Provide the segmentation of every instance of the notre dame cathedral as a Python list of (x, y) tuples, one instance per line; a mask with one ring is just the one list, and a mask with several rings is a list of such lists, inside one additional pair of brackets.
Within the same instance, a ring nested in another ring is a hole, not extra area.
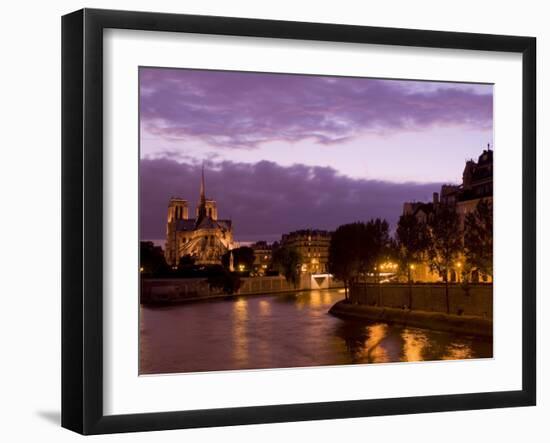
[(199, 201), (196, 210), (196, 218), (190, 219), (188, 201), (180, 198), (172, 197), (169, 202), (166, 233), (165, 256), (167, 263), (171, 266), (177, 266), (181, 257), (190, 256), (195, 260), (195, 264), (203, 265), (220, 264), (222, 255), (233, 248), (232, 220), (222, 220), (218, 218), (216, 202), (205, 197), (204, 167), (201, 176)]

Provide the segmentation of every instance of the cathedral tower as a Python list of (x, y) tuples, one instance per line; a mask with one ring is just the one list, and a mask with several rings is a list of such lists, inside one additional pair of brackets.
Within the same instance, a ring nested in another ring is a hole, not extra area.
[(234, 246), (231, 220), (226, 219), (220, 220), (218, 216), (216, 204), (214, 200), (206, 198), (204, 171), (203, 167), (200, 183), (199, 199), (196, 210), (196, 218), (189, 218), (189, 209), (187, 200), (179, 198), (171, 198), (168, 205), (168, 211), (166, 229), (165, 258), (168, 264), (174, 268), (178, 267), (181, 257), (191, 257), (196, 265), (221, 265), (221, 257)]
[(179, 220), (188, 220), (188, 204), (187, 200), (175, 197), (172, 197), (169, 202), (168, 207), (166, 230), (165, 259), (170, 265), (177, 265), (177, 244), (176, 240), (177, 232), (177, 224)]
[(177, 220), (187, 220), (189, 215), (188, 212), (188, 204), (187, 200), (175, 197), (172, 197), (169, 202), (168, 209), (168, 217), (167, 219), (168, 223)]

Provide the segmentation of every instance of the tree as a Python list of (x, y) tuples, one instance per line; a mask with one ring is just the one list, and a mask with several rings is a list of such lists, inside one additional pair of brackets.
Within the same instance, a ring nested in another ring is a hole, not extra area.
[(140, 269), (143, 274), (154, 276), (166, 275), (169, 271), (169, 267), (166, 262), (163, 250), (160, 246), (155, 246), (153, 242), (149, 241), (140, 241)]
[(438, 273), (443, 279), (445, 283), (445, 292), (447, 309), (447, 313), (450, 313), (449, 291), (448, 284), (449, 271), (452, 267), (453, 262), (457, 260), (462, 249), (462, 238), (458, 215), (454, 207), (447, 205), (442, 205), (438, 209), (429, 223), (429, 236), (428, 255), (430, 268)]
[(222, 263), (225, 268), (229, 269), (230, 265), (230, 257), (233, 253), (233, 263), (236, 270), (244, 271), (248, 272), (252, 270), (255, 258), (253, 249), (249, 247), (240, 247), (229, 251), (222, 256)]
[(278, 272), (284, 276), (287, 282), (292, 283), (294, 287), (296, 287), (299, 279), (301, 258), (300, 253), (294, 248), (286, 246), (281, 246), (274, 250), (272, 260), (274, 269), (278, 270)]
[(366, 224), (357, 222), (351, 224), (341, 225), (332, 233), (329, 249), (328, 265), (329, 271), (338, 279), (344, 282), (345, 294), (346, 301), (349, 299), (348, 290), (351, 282), (356, 281), (359, 276), (365, 269), (365, 251), (364, 247), (366, 236)]
[(475, 270), (492, 277), (493, 273), (493, 217), (492, 204), (486, 200), (480, 200), (477, 205), (474, 211), (466, 215), (464, 223), (464, 250), (467, 268), (471, 270)]
[(412, 309), (412, 288), (411, 269), (413, 265), (421, 260), (427, 249), (429, 244), (429, 239), (427, 225), (423, 222), (418, 220), (416, 216), (412, 214), (404, 214), (399, 219), (396, 231), (396, 252), (402, 269), (406, 269), (407, 280), (409, 287), (409, 309)]
[(180, 257), (178, 263), (177, 269), (175, 273), (178, 277), (189, 278), (196, 277), (199, 270), (195, 263), (195, 258), (188, 254)]
[[(389, 232), (389, 225), (386, 220), (377, 218), (369, 220), (366, 225), (366, 230), (363, 244), (363, 248), (361, 256), (368, 270), (374, 274), (376, 282), (380, 284), (380, 278), (381, 264), (389, 259), (392, 254), (392, 244)], [(378, 305), (381, 305), (381, 289), (379, 286), (378, 291)]]
[(187, 269), (192, 268), (195, 264), (195, 258), (188, 254), (181, 257), (180, 258), (178, 264), (178, 269)]
[(207, 281), (211, 288), (216, 288), (221, 289), (224, 293), (229, 294), (233, 294), (239, 290), (242, 284), (242, 282), (238, 274), (229, 272), (227, 269), (221, 266), (217, 266), (212, 268), (208, 270)]
[(378, 278), (380, 269), (380, 263), (390, 258), (392, 254), (392, 245), (389, 233), (389, 225), (386, 220), (377, 218), (368, 221), (365, 228), (366, 230), (364, 238), (363, 249), (364, 247), (363, 257), (370, 271), (372, 271)]

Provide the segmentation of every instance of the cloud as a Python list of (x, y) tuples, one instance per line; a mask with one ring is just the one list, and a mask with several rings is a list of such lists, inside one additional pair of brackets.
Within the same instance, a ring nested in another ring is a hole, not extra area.
[(140, 68), (140, 114), (142, 129), (155, 137), (177, 140), (196, 139), (215, 147), (254, 149), (263, 142), (274, 141), (294, 142), (309, 139), (321, 144), (334, 144), (357, 136), (368, 131), (380, 133), (402, 130), (419, 130), (435, 125), (464, 125), (468, 127), (488, 129), (492, 126), (493, 107), (491, 86), (428, 82), (412, 82), (357, 78), (174, 69)]
[[(340, 175), (333, 168), (298, 165), (284, 167), (268, 161), (261, 161), (255, 164), (247, 164), (224, 161), (206, 163), (206, 196), (217, 200), (219, 217), (232, 219), (237, 240), (252, 241), (263, 239), (270, 241), (279, 239), (282, 233), (305, 228), (334, 229), (341, 224), (378, 217), (387, 218), (393, 225), (401, 214), (403, 202), (414, 200), (420, 201), (430, 199), (433, 191), (439, 190), (440, 184), (397, 183), (373, 180), (359, 180)], [(190, 217), (194, 212), (199, 193), (200, 165), (183, 163), (167, 159), (142, 159), (140, 170), (140, 208), (141, 239), (164, 239), (167, 207), (170, 196), (177, 196), (187, 199), (190, 205)]]

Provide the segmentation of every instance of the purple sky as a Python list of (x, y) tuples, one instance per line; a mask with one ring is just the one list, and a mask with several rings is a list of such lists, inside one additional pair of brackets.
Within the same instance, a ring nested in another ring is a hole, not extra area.
[(429, 199), (442, 182), (459, 182), (465, 160), (477, 157), (487, 143), (492, 143), (493, 111), (493, 85), (274, 74), (174, 69), (140, 68), (141, 224), (142, 238), (159, 239), (164, 237), (167, 200), (173, 195), (189, 199), (193, 211), (197, 200), (200, 164), (205, 163), (208, 196), (217, 200), (220, 218), (233, 218), (237, 240), (277, 239), (283, 232), (307, 227), (333, 229), (342, 223), (382, 216), (395, 223), (404, 201)]

